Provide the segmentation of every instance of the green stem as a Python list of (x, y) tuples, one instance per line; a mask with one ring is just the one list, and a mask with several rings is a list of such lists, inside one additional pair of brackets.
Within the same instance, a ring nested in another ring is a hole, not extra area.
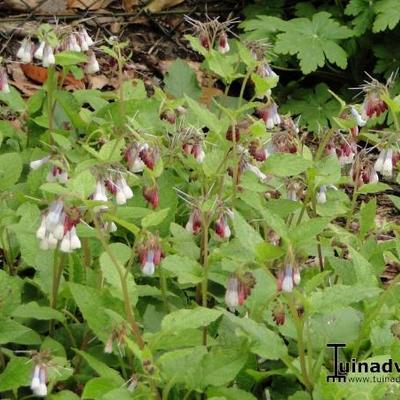
[(305, 351), (305, 347), (303, 335), (303, 324), (299, 317), (295, 306), (293, 294), (288, 296), (288, 304), (292, 314), (296, 329), (297, 335), (297, 341), (301, 371), (303, 378), (303, 382), (308, 391), (311, 392), (313, 387), (312, 383), (309, 378), (307, 370), (306, 358)]
[[(55, 250), (54, 253), (53, 267), (52, 294), (51, 292), (50, 307), (56, 310), (58, 293), (64, 267), (65, 255), (64, 253), (60, 253), (60, 257), (58, 257), (58, 250)], [(54, 320), (50, 320), (50, 333), (53, 334), (54, 332)]]
[(136, 321), (133, 313), (128, 290), (127, 281), (125, 277), (123, 269), (105, 239), (101, 229), (100, 230), (99, 224), (95, 215), (93, 215), (93, 219), (96, 229), (98, 237), (104, 249), (110, 258), (113, 264), (116, 269), (120, 279), (124, 303), (125, 312), (127, 320), (130, 325), (133, 334), (138, 345), (141, 350), (144, 348), (145, 344), (140, 332), (139, 326)]
[[(207, 217), (203, 215), (202, 220), (202, 227), (203, 225), (202, 234), (202, 257), (203, 273), (202, 286), (201, 284), (202, 290), (202, 306), (207, 308), (208, 290), (208, 236), (209, 222)], [(204, 327), (203, 334), (203, 345), (207, 346), (207, 327)]]
[(350, 228), (351, 223), (353, 215), (355, 210), (358, 192), (356, 186), (354, 186), (352, 197), (351, 206), (348, 214), (347, 217), (345, 228), (348, 229)]
[(160, 282), (160, 286), (163, 299), (165, 308), (167, 313), (170, 313), (171, 310), (170, 307), (168, 300), (167, 291), (167, 282), (166, 278), (165, 273), (162, 267), (159, 267)]

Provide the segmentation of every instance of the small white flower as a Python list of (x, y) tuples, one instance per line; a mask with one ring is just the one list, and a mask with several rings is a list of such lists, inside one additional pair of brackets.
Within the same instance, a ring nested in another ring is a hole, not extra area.
[(287, 292), (292, 292), (293, 290), (293, 280), (292, 276), (285, 276), (282, 283), (282, 291)]
[(70, 231), (70, 244), (71, 250), (81, 249), (81, 242), (77, 234), (76, 229), (75, 227), (72, 227)]
[(263, 182), (267, 180), (267, 176), (257, 167), (249, 163), (246, 164), (246, 169), (254, 174)]
[(142, 273), (148, 276), (152, 276), (153, 275), (155, 271), (154, 258), (154, 252), (153, 250), (149, 250), (147, 253), (146, 261), (144, 265), (142, 267)]
[(82, 28), (81, 31), (81, 33), (87, 45), (87, 46), (91, 47), (94, 43), (93, 41), (87, 32), (85, 28)]
[(40, 384), (40, 365), (35, 365), (34, 371), (33, 373), (31, 382), (30, 387), (32, 391), (36, 391), (38, 388)]
[(239, 282), (237, 278), (235, 277), (230, 277), (228, 280), (226, 293), (225, 294), (225, 303), (228, 308), (233, 309), (239, 305)]
[(8, 83), (8, 77), (5, 68), (0, 67), (0, 92), (7, 94), (10, 93), (10, 87)]
[(100, 67), (95, 54), (92, 50), (89, 55), (89, 58), (87, 63), (85, 67), (85, 70), (87, 74), (94, 74), (100, 71)]
[(118, 188), (116, 194), (116, 202), (118, 205), (122, 205), (126, 203), (126, 197), (123, 191), (124, 190), (122, 190)]
[(60, 244), (60, 251), (67, 253), (69, 253), (72, 251), (71, 242), (71, 233), (69, 230), (64, 236)]
[(34, 58), (39, 59), (37, 60), (42, 60), (43, 58), (43, 56), (45, 45), (46, 44), (45, 41), (41, 41), (39, 45), (34, 53)]
[(24, 39), (22, 42), (20, 47), (17, 53), (17, 58), (19, 58), (20, 59), (22, 63), (31, 63), (33, 58), (33, 47), (32, 43), (30, 39)]
[(42, 216), (41, 221), (41, 223), (37, 231), (36, 230), (36, 235), (37, 239), (43, 240), (45, 238), (46, 234), (46, 221), (44, 216)]
[(105, 183), (101, 180), (96, 182), (96, 190), (93, 196), (93, 200), (106, 202), (107, 200), (106, 190), (104, 184)]
[(49, 233), (47, 238), (48, 248), (51, 249), (55, 249), (57, 246), (58, 241), (57, 240), (52, 233)]
[(393, 165), (392, 161), (393, 151), (392, 149), (387, 149), (385, 157), (381, 171), (382, 175), (387, 176), (392, 176), (393, 169)]
[(119, 187), (122, 191), (123, 192), (126, 199), (131, 199), (133, 196), (133, 192), (127, 183), (124, 177), (120, 176), (122, 177), (117, 181), (117, 187)]
[(379, 155), (374, 165), (374, 168), (376, 172), (381, 172), (382, 170), (385, 158), (385, 152), (386, 151), (382, 150)]
[(49, 156), (48, 156), (41, 159), (35, 160), (30, 162), (30, 168), (34, 170), (38, 169), (39, 168), (48, 162), (50, 158)]
[(55, 64), (55, 59), (54, 55), (53, 50), (50, 45), (46, 43), (46, 44), (43, 51), (43, 58), (42, 63), (43, 67), (48, 67)]
[(63, 170), (59, 175), (58, 173), (57, 179), (58, 177), (58, 182), (62, 184), (63, 184), (67, 183), (68, 179), (68, 174), (67, 172)]
[(354, 117), (356, 121), (358, 126), (362, 127), (365, 126), (365, 125), (367, 121), (364, 119), (362, 117), (357, 110), (353, 107), (351, 107), (351, 113), (353, 117)]
[(317, 203), (323, 204), (327, 202), (326, 189), (325, 185), (322, 185), (319, 190), (316, 197)]

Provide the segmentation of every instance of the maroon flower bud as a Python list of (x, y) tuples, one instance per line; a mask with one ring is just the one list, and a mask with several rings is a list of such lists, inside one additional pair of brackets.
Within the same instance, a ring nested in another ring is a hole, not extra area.
[(234, 137), (235, 137), (235, 141), (238, 142), (240, 141), (240, 130), (238, 126), (232, 127), (234, 126), (230, 126), (227, 131), (226, 134), (226, 139), (230, 141), (234, 141)]
[(267, 152), (263, 147), (259, 146), (259, 143), (255, 141), (252, 141), (249, 146), (249, 152), (253, 157), (256, 160), (261, 162), (266, 160), (267, 156)]
[(113, 179), (106, 179), (104, 183), (106, 188), (110, 193), (115, 195), (117, 193), (118, 189), (117, 185), (111, 180)]
[(285, 309), (283, 304), (282, 304), (280, 305), (279, 305), (273, 309), (272, 314), (273, 319), (278, 326), (280, 325), (284, 325), (285, 321)]
[(147, 147), (144, 148), (140, 150), (139, 156), (140, 158), (143, 162), (149, 169), (153, 170), (155, 166), (156, 158), (155, 150), (151, 148)]
[(195, 235), (199, 233), (201, 229), (201, 217), (200, 212), (198, 209), (194, 209), (191, 214), (190, 213), (189, 219), (185, 227), (187, 231)]
[(176, 122), (176, 115), (174, 111), (172, 110), (166, 110), (161, 114), (161, 118), (166, 121), (170, 123), (171, 124), (175, 124)]
[(199, 37), (200, 42), (203, 47), (208, 50), (210, 49), (210, 41), (208, 35), (204, 32), (200, 32)]
[(154, 185), (154, 186), (144, 188), (143, 191), (143, 195), (147, 202), (151, 205), (153, 209), (156, 209), (158, 207), (159, 203), (159, 198), (158, 193), (157, 186)]

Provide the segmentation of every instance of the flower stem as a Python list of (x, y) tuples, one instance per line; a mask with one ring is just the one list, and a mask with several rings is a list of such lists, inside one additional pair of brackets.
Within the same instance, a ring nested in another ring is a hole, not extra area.
[(302, 321), (299, 317), (295, 306), (294, 299), (294, 295), (290, 295), (288, 298), (288, 304), (292, 314), (293, 319), (295, 324), (297, 335), (297, 341), (301, 371), (303, 378), (303, 382), (309, 392), (311, 392), (313, 387), (312, 383), (309, 378), (307, 370), (306, 358), (305, 351), (305, 345), (303, 335), (303, 325)]
[[(208, 288), (208, 238), (209, 222), (207, 217), (203, 213), (202, 220), (202, 227), (203, 225), (202, 233), (201, 250), (203, 270), (203, 277), (201, 286), (202, 290), (202, 306), (207, 308)], [(207, 327), (204, 327), (203, 332), (203, 345), (207, 346)]]
[(105, 238), (99, 226), (99, 224), (95, 215), (93, 215), (93, 219), (96, 229), (98, 237), (106, 253), (107, 253), (116, 269), (119, 276), (121, 285), (124, 303), (124, 307), (127, 320), (131, 328), (133, 334), (138, 345), (141, 350), (144, 348), (145, 344), (142, 335), (141, 337), (139, 326), (135, 319), (130, 301), (127, 283), (123, 269), (119, 262), (116, 258)]

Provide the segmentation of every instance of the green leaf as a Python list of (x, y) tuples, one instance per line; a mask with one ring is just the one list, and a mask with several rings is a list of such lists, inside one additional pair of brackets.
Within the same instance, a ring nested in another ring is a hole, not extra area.
[(17, 153), (8, 153), (0, 155), (0, 190), (6, 190), (11, 188), (18, 180), (21, 174), (22, 170), (22, 163), (21, 156)]
[(252, 352), (267, 359), (274, 360), (284, 357), (287, 353), (286, 347), (282, 339), (276, 333), (269, 329), (264, 325), (248, 318), (242, 318), (235, 316), (229, 312), (225, 312), (225, 317), (229, 319), (232, 323), (238, 327), (241, 332), (241, 335), (247, 336), (250, 341), (250, 348)]
[(12, 111), (21, 113), (25, 111), (26, 107), (26, 105), (19, 92), (12, 86), (10, 86), (10, 93), (5, 93), (1, 91), (0, 92), (0, 102), (8, 105)]
[(0, 344), (13, 343), (22, 344), (33, 345), (37, 344), (41, 342), (40, 336), (33, 330), (13, 320), (9, 319), (0, 319)]
[(376, 199), (372, 199), (367, 203), (363, 203), (363, 204), (360, 211), (360, 226), (359, 237), (362, 239), (368, 232), (370, 230), (375, 227), (376, 204)]
[(365, 184), (358, 189), (358, 194), (363, 194), (374, 193), (383, 192), (383, 191), (391, 189), (392, 188), (388, 185), (384, 183), (380, 182), (376, 183)]
[(337, 284), (334, 286), (320, 289), (311, 294), (309, 299), (311, 308), (310, 312), (327, 312), (333, 310), (359, 302), (363, 300), (375, 298), (382, 290), (378, 288), (366, 288), (360, 285), (356, 286), (350, 286)]
[(165, 316), (163, 320), (161, 325), (163, 330), (175, 332), (190, 329), (194, 329), (202, 327), (207, 326), (213, 322), (217, 319), (222, 315), (222, 311), (214, 309), (210, 309), (202, 307), (198, 307), (194, 309), (182, 309), (173, 312)]
[(400, 12), (399, 5), (397, 0), (381, 0), (375, 5), (375, 9), (377, 13), (376, 19), (373, 25), (373, 32), (380, 32), (388, 29), (393, 30), (400, 21)]
[(68, 180), (67, 185), (71, 192), (76, 193), (85, 199), (91, 194), (95, 191), (96, 184), (96, 180), (93, 174), (89, 170), (85, 170), (79, 174), (79, 175)]
[(238, 388), (232, 387), (227, 388), (225, 387), (220, 387), (216, 388), (209, 388), (207, 392), (209, 400), (256, 400), (256, 398), (250, 393), (244, 390)]
[(180, 59), (176, 59), (169, 67), (164, 79), (165, 87), (166, 92), (177, 98), (183, 97), (186, 95), (194, 99), (198, 99), (201, 93), (200, 85), (199, 85), (195, 71), (188, 65), (188, 63)]
[(370, 0), (350, 0), (345, 9), (345, 14), (354, 17), (354, 18), (351, 22), (353, 26), (353, 30), (355, 34), (355, 36), (359, 36), (365, 33), (367, 29), (371, 27), (373, 20), (375, 16), (374, 7), (371, 6)]
[(75, 128), (82, 129), (86, 128), (86, 124), (79, 115), (80, 109), (79, 103), (71, 93), (65, 91), (57, 90), (55, 93), (55, 98), (57, 102), (61, 107)]
[(5, 369), (0, 376), (0, 392), (4, 392), (9, 390), (13, 390), (17, 389), (22, 386), (28, 386), (30, 382), (33, 366), (31, 360), (25, 357), (15, 357), (10, 360)]
[(290, 113), (293, 115), (301, 115), (300, 123), (305, 123), (311, 131), (316, 132), (322, 127), (327, 125), (331, 116), (336, 114), (340, 110), (340, 105), (332, 97), (328, 90), (328, 86), (324, 83), (320, 83), (313, 89), (300, 89), (296, 91), (291, 99), (281, 106), (282, 113)]
[(232, 347), (214, 346), (209, 353), (206, 354), (202, 361), (202, 366), (204, 373), (203, 381), (204, 385), (223, 386), (234, 380), (235, 378), (246, 363), (248, 357), (248, 353), (242, 347), (238, 348)]
[(109, 379), (115, 382), (116, 385), (123, 385), (124, 381), (117, 371), (111, 368), (106, 364), (99, 360), (95, 357), (88, 353), (77, 349), (73, 349), (77, 354), (81, 356), (96, 373), (101, 377)]
[(211, 112), (206, 108), (186, 95), (185, 98), (190, 110), (193, 114), (199, 126), (202, 127), (206, 126), (212, 130), (218, 132), (220, 128), (220, 124), (216, 115)]
[(330, 221), (329, 219), (325, 218), (313, 218), (313, 219), (306, 221), (297, 226), (290, 232), (289, 237), (293, 243), (301, 243), (310, 239), (314, 237), (323, 231)]
[(240, 241), (243, 247), (249, 250), (254, 254), (256, 253), (257, 246), (264, 241), (263, 240), (259, 233), (249, 224), (245, 220), (242, 215), (235, 210), (233, 220), (233, 224), (235, 235)]
[(156, 226), (162, 223), (167, 216), (170, 210), (170, 208), (166, 208), (158, 211), (154, 211), (148, 214), (142, 219), (141, 224), (143, 228), (148, 228), (152, 226)]
[(31, 302), (22, 304), (13, 311), (12, 315), (13, 317), (26, 318), (30, 318), (40, 320), (50, 320), (54, 319), (59, 321), (63, 321), (64, 317), (62, 313), (49, 307), (45, 306), (39, 306), (36, 302)]
[(190, 258), (177, 255), (170, 255), (165, 258), (162, 262), (162, 268), (170, 272), (173, 276), (177, 276), (179, 284), (196, 284), (202, 281), (203, 272), (202, 267), (194, 260)]
[(57, 393), (50, 396), (50, 400), (79, 400), (80, 398), (79, 396), (72, 392), (68, 390), (64, 390), (62, 391)]
[(242, 22), (241, 27), (247, 32), (246, 36), (251, 40), (262, 40), (264, 41), (278, 31), (285, 31), (287, 28), (288, 22), (274, 16), (264, 15), (257, 15), (257, 18), (253, 19), (246, 20)]
[(84, 53), (80, 52), (68, 51), (64, 51), (55, 54), (55, 58), (56, 64), (63, 66), (67, 66), (74, 65), (85, 62), (87, 61), (87, 57)]
[(62, 148), (64, 150), (69, 151), (71, 148), (71, 143), (69, 139), (62, 135), (54, 132), (51, 132), (51, 136), (52, 136), (56, 144)]
[(400, 210), (400, 197), (395, 196), (391, 195), (388, 196), (389, 198), (393, 203), (398, 210)]
[(20, 304), (21, 300), (21, 293), (22, 281), (15, 277), (11, 276), (6, 272), (4, 270), (0, 270), (0, 313), (2, 316), (6, 316), (10, 315), (15, 308)]
[(88, 381), (86, 384), (82, 394), (82, 399), (101, 400), (105, 394), (116, 388), (121, 385), (116, 384), (114, 380), (109, 378), (101, 377), (97, 377), (99, 378), (94, 378)]
[(274, 153), (267, 159), (264, 165), (263, 171), (267, 172), (280, 177), (292, 176), (297, 175), (303, 172), (307, 169), (312, 166), (312, 162), (303, 158), (299, 155), (295, 154), (283, 153)]
[(165, 353), (158, 359), (157, 364), (158, 364), (162, 374), (166, 379), (167, 381), (184, 384), (188, 389), (196, 389), (201, 388), (204, 384), (202, 374), (201, 362), (207, 352), (206, 348), (203, 346), (198, 346), (193, 348), (177, 350)]
[(113, 139), (108, 142), (102, 146), (99, 152), (99, 157), (102, 161), (113, 162), (120, 161), (121, 157), (121, 153), (122, 149), (125, 145), (125, 143), (123, 139)]
[(110, 332), (114, 326), (114, 322), (110, 316), (105, 311), (106, 308), (112, 308), (110, 301), (103, 296), (101, 291), (87, 286), (75, 284), (70, 282), (68, 285), (75, 301), (83, 315), (89, 327), (103, 342), (107, 341)]
[(285, 27), (285, 32), (277, 35), (277, 39), (275, 49), (277, 53), (284, 54), (297, 55), (300, 62), (300, 66), (303, 73), (307, 74), (321, 68), (326, 64), (326, 60), (339, 66), (340, 68), (345, 69), (347, 65), (347, 55), (344, 49), (337, 44), (338, 40), (350, 38), (353, 34), (349, 28), (342, 26), (331, 18), (331, 14), (324, 12), (320, 12), (313, 15), (312, 20), (305, 18), (296, 18), (288, 21)]

